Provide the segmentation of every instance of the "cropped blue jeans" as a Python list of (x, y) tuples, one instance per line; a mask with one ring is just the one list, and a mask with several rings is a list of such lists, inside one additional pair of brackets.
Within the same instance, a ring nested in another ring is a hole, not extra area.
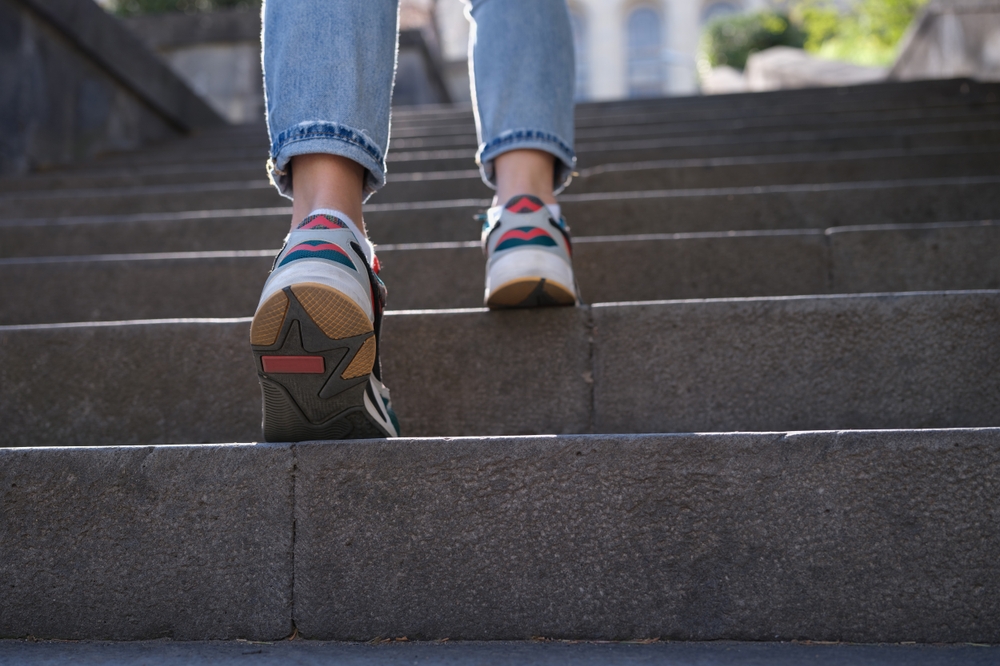
[[(398, 25), (398, 0), (267, 0), (264, 5), (262, 43), (268, 129), (271, 141), (269, 171), (279, 191), (291, 199), (294, 185), (289, 161), (296, 155), (319, 153), (339, 155), (361, 164), (366, 170), (365, 197), (384, 186), (390, 131), (390, 104), (395, 71)], [(573, 133), (574, 54), (570, 22), (565, 0), (467, 0), (466, 13), (470, 21), (471, 83), (479, 145), (476, 156), (484, 181), (495, 188), (493, 161), (504, 152), (528, 148), (549, 152), (557, 158), (553, 190), (558, 193), (568, 181), (574, 168)]]

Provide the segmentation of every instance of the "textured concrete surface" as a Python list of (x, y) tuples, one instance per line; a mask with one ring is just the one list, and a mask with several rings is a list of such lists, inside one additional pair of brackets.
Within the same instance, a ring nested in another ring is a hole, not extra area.
[(415, 315), (400, 314), (386, 317), (383, 334), (382, 355), (383, 370), (405, 436), (436, 436), (588, 432), (590, 425), (592, 382), (587, 308), (552, 308), (541, 317), (530, 311), (476, 311)]
[[(0, 302), (0, 324), (16, 324), (177, 317), (236, 317), (253, 315), (275, 250), (245, 253), (214, 253), (193, 255), (108, 256), (0, 261), (0, 282), (9, 286), (7, 298)], [(826, 293), (829, 269), (823, 232), (810, 230), (785, 234), (707, 235), (692, 237), (656, 237), (643, 240), (630, 237), (575, 239), (574, 264), (585, 300), (595, 302), (673, 298)], [(466, 246), (380, 247), (381, 276), (389, 288), (388, 306), (393, 310), (480, 307), (483, 303), (485, 260), (477, 241)], [(905, 273), (906, 264), (894, 267)]]
[(918, 225), (885, 229), (883, 233), (872, 233), (866, 229), (852, 228), (832, 229), (828, 231), (831, 243), (833, 290), (846, 292), (954, 289), (1000, 288), (1000, 221), (978, 223)]
[[(382, 349), (383, 367), (405, 435), (426, 436), (600, 432), (661, 432), (851, 428), (995, 426), (1000, 412), (1000, 320), (1000, 293), (984, 291), (634, 303), (529, 311), (488, 312), (483, 310), (391, 313), (386, 319)], [(247, 347), (247, 319), (0, 327), (0, 418), (10, 446), (169, 443), (254, 440), (260, 437), (259, 394)]]
[(19, 324), (166, 318), (175, 317), (248, 317), (254, 314), (263, 284), (272, 266), (275, 252), (243, 257), (203, 255), (198, 259), (173, 258), (95, 261), (42, 262), (29, 264), (0, 262), (0, 281), (10, 288), (10, 297), (0, 302), (0, 324)]
[(730, 434), (378, 441), (296, 445), (295, 619), (300, 633), (308, 638), (365, 640), (400, 635), (421, 639), (623, 638), (955, 642), (1000, 641), (1000, 572), (995, 555), (1000, 544), (995, 512), (1000, 500), (1000, 430)]
[[(738, 297), (958, 289), (1000, 288), (1000, 222), (988, 222), (856, 227), (841, 229), (697, 234), (577, 237), (574, 243), (574, 267), (585, 301), (594, 303), (665, 299)], [(246, 252), (0, 259), (0, 281), (11, 288), (0, 306), (0, 324), (11, 324), (177, 317), (236, 317), (252, 315), (274, 255), (274, 249)], [(485, 260), (477, 240), (462, 244), (384, 245), (379, 248), (382, 278), (389, 288), (389, 306), (392, 310), (481, 307)]]
[(702, 301), (594, 306), (594, 427), (597, 432), (663, 432), (791, 429), (1000, 426), (1000, 293), (993, 291)]
[(974, 175), (1000, 170), (1000, 158), (995, 150), (984, 147), (979, 149), (943, 149), (864, 151), (836, 153), (817, 153), (694, 160), (669, 160), (607, 165), (582, 170), (580, 176), (574, 179), (567, 192), (572, 194), (588, 192), (710, 187), (734, 187), (752, 185), (859, 181), (947, 176)]
[(982, 666), (998, 663), (997, 646), (838, 645), (820, 645), (781, 643), (739, 643), (735, 642), (630, 644), (545, 641), (523, 642), (394, 642), (377, 645), (312, 641), (256, 642), (183, 642), (157, 641), (126, 643), (72, 643), (0, 641), (0, 662), (33, 666), (64, 664), (123, 666), (154, 663), (160, 665), (298, 664), (302, 666), (327, 665), (346, 666), (432, 664), (447, 666), (560, 666), (569, 663), (585, 666), (652, 664), (670, 666), (799, 666), (804, 663), (826, 666)]
[(249, 320), (122, 324), (0, 330), (0, 421), (7, 446), (66, 446), (253, 441), (260, 438), (260, 393), (248, 347)]
[(279, 247), (283, 238), (288, 233), (291, 205), (273, 209), (247, 209), (204, 211), (172, 214), (154, 213), (118, 216), (79, 217), (60, 220), (34, 220), (15, 223), (0, 221), (0, 255), (8, 257), (43, 256), (60, 256), (154, 252), (259, 250)]
[(0, 637), (79, 638), (127, 640), (168, 637), (179, 639), (239, 638), (278, 639), (291, 633), (292, 553), (292, 454), (286, 446), (217, 446), (0, 450), (0, 542), (4, 543), (0, 567)]

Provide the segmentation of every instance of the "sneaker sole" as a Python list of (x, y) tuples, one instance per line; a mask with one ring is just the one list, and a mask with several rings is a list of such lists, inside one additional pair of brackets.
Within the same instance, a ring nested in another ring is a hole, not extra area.
[(376, 345), (373, 326), (367, 315), (350, 297), (331, 287), (315, 283), (299, 283), (272, 294), (258, 309), (251, 324), (251, 345), (262, 391), (264, 440), (270, 442), (385, 437), (389, 435), (368, 413), (365, 404), (365, 392), (372, 393), (369, 377), (374, 364)]
[(565, 286), (545, 278), (530, 277), (532, 278), (521, 278), (509, 281), (494, 290), (487, 299), (486, 306), (491, 309), (557, 306), (571, 306), (576, 304), (576, 298), (574, 292)]

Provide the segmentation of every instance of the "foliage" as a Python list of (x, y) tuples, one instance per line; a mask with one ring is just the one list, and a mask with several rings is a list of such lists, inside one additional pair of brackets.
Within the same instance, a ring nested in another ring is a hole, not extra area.
[(867, 65), (888, 65), (894, 60), (898, 43), (926, 0), (854, 0), (846, 12), (837, 7), (836, 0), (801, 0), (793, 7), (792, 19), (801, 26), (806, 35), (805, 49), (819, 56)]
[(788, 0), (789, 13), (762, 12), (724, 16), (709, 23), (703, 34), (699, 70), (724, 65), (743, 70), (749, 54), (777, 45), (800, 47), (820, 57), (866, 65), (888, 66), (894, 60), (900, 40), (926, 0)]
[(805, 41), (805, 34), (783, 13), (763, 11), (753, 13), (728, 15), (710, 21), (703, 34), (701, 48), (702, 56), (711, 67), (727, 65), (740, 70), (744, 68), (748, 57), (753, 53), (775, 46), (789, 46), (801, 48)]
[(112, 0), (110, 4), (113, 11), (117, 14), (123, 16), (132, 16), (172, 12), (200, 12), (239, 7), (255, 8), (260, 6), (260, 0)]

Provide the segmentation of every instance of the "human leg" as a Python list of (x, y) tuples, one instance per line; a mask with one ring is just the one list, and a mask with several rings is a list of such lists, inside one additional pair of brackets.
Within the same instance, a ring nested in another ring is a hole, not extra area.
[(484, 181), (496, 189), (494, 204), (487, 212), (482, 239), (487, 258), (485, 302), (491, 308), (575, 304), (579, 296), (572, 270), (570, 235), (554, 195), (568, 184), (574, 167), (573, 130), (574, 53), (568, 12), (564, 0), (470, 0), (466, 10), (472, 25), (470, 33), (471, 77), (479, 143), (477, 158)]
[(393, 436), (399, 432), (381, 376), (378, 347), (386, 290), (377, 275), (378, 263), (364, 230), (360, 209), (363, 198), (383, 185), (396, 35), (396, 0), (289, 2), (279, 1), (265, 3), (263, 43), (269, 131), (271, 138), (270, 176), (281, 193), (293, 199), (292, 228), (267, 280), (251, 328), (251, 343), (262, 391), (264, 436), (267, 441)]

